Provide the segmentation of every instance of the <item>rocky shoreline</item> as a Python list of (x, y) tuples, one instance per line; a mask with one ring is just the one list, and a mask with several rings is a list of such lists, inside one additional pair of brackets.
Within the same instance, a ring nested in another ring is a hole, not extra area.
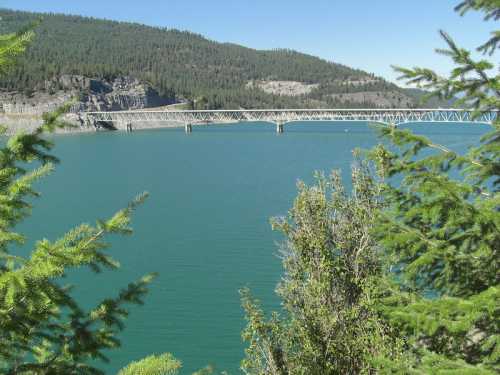
[[(41, 115), (0, 114), (0, 125), (6, 127), (5, 135), (13, 135), (19, 132), (31, 133), (35, 131), (43, 122)], [(62, 117), (61, 120), (69, 125), (68, 127), (55, 129), (55, 133), (60, 134), (65, 134), (84, 133), (100, 131), (113, 131), (110, 129), (97, 129), (92, 126), (81, 125), (76, 119), (76, 115), (70, 114)], [(133, 130), (142, 130), (166, 128), (174, 128), (183, 127), (183, 124), (175, 122), (138, 122), (132, 124)], [(121, 129), (116, 129), (116, 131), (124, 131)]]

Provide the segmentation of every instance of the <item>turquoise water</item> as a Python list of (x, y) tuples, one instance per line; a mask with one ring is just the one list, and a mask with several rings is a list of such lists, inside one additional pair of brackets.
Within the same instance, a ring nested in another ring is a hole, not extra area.
[[(298, 178), (311, 182), (313, 171), (341, 168), (348, 173), (353, 147), (369, 148), (377, 142), (373, 130), (360, 123), (304, 123), (287, 126), (283, 135), (276, 135), (274, 126), (258, 124), (195, 127), (192, 134), (186, 135), (182, 129), (140, 131), (132, 133), (108, 133), (56, 136), (55, 154), (62, 160), (55, 173), (37, 185), (43, 197), (36, 201), (33, 215), (21, 228), (33, 240), (44, 237), (54, 239), (77, 224), (108, 217), (145, 189), (152, 195), (134, 216), (134, 236), (113, 239), (110, 252), (121, 264), (121, 270), (94, 275), (87, 270), (78, 270), (69, 279), (77, 285), (76, 294), (89, 306), (114, 293), (117, 288), (149, 272), (159, 272), (144, 306), (133, 308), (125, 330), (121, 336), (123, 347), (108, 354), (112, 363), (102, 366), (111, 374), (129, 362), (153, 353), (171, 352), (183, 362), (185, 375), (210, 363), (233, 374), (237, 374), (244, 347), (239, 335), (244, 323), (237, 290), (248, 285), (267, 309), (278, 308), (278, 302), (274, 295), (274, 288), (280, 276), (281, 266), (276, 253), (280, 235), (271, 231), (269, 220), (270, 216), (284, 215), (292, 204)], [(487, 127), (482, 125), (446, 124), (419, 124), (411, 127), (455, 149), (463, 149), (477, 140)]]

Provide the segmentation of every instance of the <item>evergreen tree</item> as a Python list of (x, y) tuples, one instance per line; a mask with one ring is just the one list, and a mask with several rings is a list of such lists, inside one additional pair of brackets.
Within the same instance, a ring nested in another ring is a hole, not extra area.
[[(442, 374), (494, 374), (500, 371), (500, 121), (497, 115), (490, 132), (481, 139), (478, 146), (461, 155), (424, 137), (391, 126), (380, 129), (385, 142), (370, 152), (381, 179), (374, 179), (375, 172), (364, 163), (354, 169), (352, 196), (345, 195), (337, 173), (330, 181), (320, 178), (312, 188), (299, 183), (299, 193), (287, 219), (274, 224), (286, 237), (283, 254), (284, 275), (277, 289), (284, 309), (268, 319), (248, 290), (241, 292), (248, 323), (243, 335), (248, 344), (242, 367), (247, 374), (350, 374), (369, 373)], [(427, 69), (397, 69), (408, 79), (442, 99), (462, 98), (457, 104), (474, 108), (474, 116), (500, 109), (500, 85), (498, 67), (485, 59), (475, 62), (470, 53), (458, 47), (446, 33), (441, 32), (450, 49), (439, 51), (452, 58), (457, 66), (446, 79)], [(496, 0), (468, 0), (459, 4), (456, 9), (463, 14), (472, 9), (484, 12), (487, 19), (500, 19), (500, 2)], [(492, 56), (498, 50), (500, 31), (493, 31), (491, 38), (479, 50)]]
[[(398, 270), (398, 282), (382, 301), (381, 312), (402, 337), (408, 337), (407, 345), (417, 357), (415, 367), (426, 373), (494, 374), (500, 372), (500, 119), (497, 114), (490, 132), (481, 139), (478, 146), (471, 148), (464, 154), (459, 154), (424, 137), (392, 127), (381, 130), (383, 135), (393, 147), (379, 146), (371, 153), (383, 174), (400, 184), (386, 182), (383, 189), (383, 195), (388, 208), (381, 212), (376, 230), (380, 243), (391, 258), (394, 269)], [(456, 66), (449, 77), (442, 77), (428, 69), (418, 68), (410, 69), (396, 68), (402, 73), (402, 78), (431, 90), (432, 94), (444, 98), (461, 97), (459, 104), (474, 108), (474, 115), (478, 116), (484, 112), (500, 109), (500, 84), (499, 67), (487, 59), (475, 60), (470, 52), (458, 47), (448, 34), (440, 32), (449, 48), (438, 52), (452, 58)], [(460, 3), (455, 9), (462, 14), (474, 9), (483, 12), (486, 19), (500, 19), (500, 2), (496, 0), (468, 0)], [(477, 50), (493, 57), (498, 48), (500, 31), (495, 30), (489, 40)]]
[[(97, 360), (106, 360), (104, 350), (118, 347), (120, 343), (116, 334), (125, 327), (123, 321), (128, 314), (127, 305), (140, 304), (154, 275), (148, 275), (122, 289), (116, 296), (105, 299), (89, 310), (85, 310), (73, 296), (72, 288), (61, 283), (68, 272), (77, 267), (88, 267), (96, 273), (106, 268), (114, 269), (119, 266), (106, 252), (107, 244), (104, 238), (110, 234), (128, 234), (132, 231), (129, 227), (132, 211), (145, 199), (146, 194), (141, 195), (128, 206), (106, 221), (98, 221), (94, 226), (82, 224), (52, 243), (46, 239), (38, 241), (29, 257), (16, 256), (14, 249), (25, 242), (25, 236), (15, 231), (15, 227), (30, 214), (31, 206), (28, 200), (38, 195), (32, 188), (32, 183), (51, 172), (57, 160), (50, 152), (52, 144), (43, 137), (44, 133), (53, 131), (56, 127), (65, 126), (57, 120), (66, 108), (62, 108), (56, 112), (44, 115), (44, 124), (31, 134), (20, 133), (10, 138), (0, 150), (0, 373), (11, 375), (40, 375), (103, 374), (93, 363)], [(15, 59), (23, 51), (34, 35), (30, 28), (17, 33), (0, 36), (0, 73), (14, 65)], [(147, 358), (122, 370), (120, 374), (164, 375), (173, 373), (181, 366), (170, 354)]]

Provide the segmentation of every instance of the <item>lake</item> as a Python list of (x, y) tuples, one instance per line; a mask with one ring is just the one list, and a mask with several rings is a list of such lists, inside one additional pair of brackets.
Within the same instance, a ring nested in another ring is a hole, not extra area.
[[(87, 270), (79, 270), (71, 274), (70, 281), (76, 285), (75, 293), (87, 306), (97, 303), (101, 298), (115, 294), (117, 289), (149, 272), (159, 272), (143, 307), (134, 307), (122, 336), (122, 348), (109, 353), (111, 363), (103, 366), (110, 375), (129, 362), (154, 353), (172, 352), (184, 365), (182, 374), (188, 374), (210, 363), (233, 374), (237, 374), (244, 347), (239, 334), (245, 323), (237, 290), (248, 285), (268, 310), (280, 307), (273, 290), (281, 275), (281, 265), (277, 253), (277, 243), (283, 239), (271, 230), (268, 218), (286, 214), (295, 197), (297, 178), (311, 183), (314, 170), (329, 171), (340, 167), (348, 178), (353, 147), (369, 148), (378, 142), (373, 129), (362, 123), (337, 123), (299, 123), (287, 126), (284, 134), (277, 135), (272, 124), (213, 125), (194, 128), (192, 134), (186, 135), (183, 128), (141, 131), (130, 133), (117, 132), (53, 136), (56, 142), (55, 154), (63, 160), (54, 173), (36, 185), (43, 196), (36, 201), (33, 214), (21, 227), (31, 241), (45, 237), (52, 240), (82, 222), (94, 223), (96, 218), (106, 218), (125, 205), (138, 193), (146, 190), (152, 195), (133, 217), (134, 235), (124, 238), (112, 238), (110, 252), (121, 264), (120, 270), (96, 275)], [(476, 124), (441, 124), (417, 124), (410, 127), (452, 148), (462, 150), (476, 141), (489, 127)]]

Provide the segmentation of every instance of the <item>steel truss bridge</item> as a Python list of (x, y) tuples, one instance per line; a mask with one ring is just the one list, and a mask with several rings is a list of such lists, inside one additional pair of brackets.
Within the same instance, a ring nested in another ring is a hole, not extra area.
[(373, 122), (398, 125), (406, 123), (425, 122), (471, 122), (491, 124), (497, 118), (498, 112), (494, 111), (484, 112), (477, 117), (473, 117), (473, 111), (461, 109), (284, 109), (278, 110), (258, 109), (256, 110), (232, 110), (158, 111), (153, 110), (104, 112), (87, 112), (79, 115), (90, 126), (98, 128), (104, 123), (112, 123), (116, 129), (131, 131), (137, 123), (157, 122), (179, 123), (179, 127), (184, 125), (186, 132), (192, 132), (192, 126), (213, 123), (267, 122), (276, 125), (277, 132), (282, 133), (284, 129), (284, 124), (302, 121), (354, 121)]

